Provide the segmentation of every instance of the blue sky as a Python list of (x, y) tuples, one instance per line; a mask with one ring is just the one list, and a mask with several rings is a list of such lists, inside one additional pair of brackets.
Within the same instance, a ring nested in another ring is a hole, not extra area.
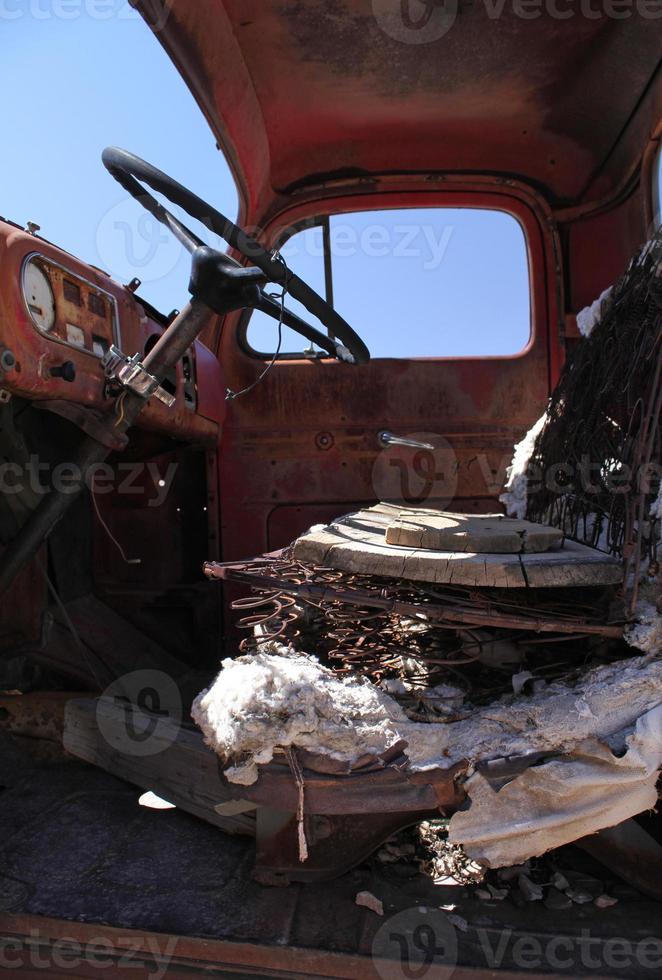
[[(37, 221), (43, 236), (126, 283), (136, 275), (144, 282), (139, 292), (165, 312), (186, 302), (189, 265), (187, 254), (108, 176), (99, 159), (105, 145), (115, 144), (135, 152), (179, 180), (234, 219), (238, 200), (229, 170), (197, 105), (151, 32), (125, 0), (0, 0), (2, 102), (0, 106), (0, 214), (17, 222)], [(507, 215), (472, 211), (410, 211), (333, 218), (335, 304), (378, 356), (407, 356), (515, 353), (528, 340), (529, 306), (525, 244), (519, 225)], [(321, 255), (311, 234), (291, 247), (288, 262), (316, 288), (322, 289)], [(274, 321), (256, 321), (250, 335), (257, 349), (273, 350), (276, 331)], [(302, 349), (300, 338), (286, 334), (284, 349)]]
[[(126, 195), (101, 164), (102, 148), (113, 143), (136, 153), (183, 182), (234, 219), (237, 211), (237, 195), (230, 172), (198, 107), (173, 65), (138, 14), (123, 0), (110, 0), (114, 15), (107, 19), (91, 15), (98, 7), (86, 0), (69, 0), (71, 20), (44, 13), (58, 6), (47, 0), (0, 0), (0, 36), (2, 40), (0, 125), (3, 136), (0, 147), (0, 214), (21, 224), (31, 219), (41, 225), (42, 235), (88, 262), (97, 264), (125, 282), (135, 274), (145, 282), (140, 292), (165, 311), (186, 302), (189, 262), (164, 231), (163, 239), (156, 239), (153, 224), (139, 225), (147, 217), (136, 203), (126, 201)], [(125, 222), (131, 224), (130, 246), (126, 248)], [(8, 20), (6, 13), (20, 12), (21, 16)]]

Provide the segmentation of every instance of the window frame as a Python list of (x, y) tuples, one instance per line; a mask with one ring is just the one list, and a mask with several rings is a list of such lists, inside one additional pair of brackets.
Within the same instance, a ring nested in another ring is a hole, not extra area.
[[(547, 299), (545, 283), (550, 272), (549, 263), (550, 256), (543, 231), (544, 221), (540, 213), (537, 200), (526, 200), (493, 187), (478, 190), (426, 192), (416, 191), (366, 195), (362, 193), (341, 198), (338, 204), (334, 198), (324, 198), (309, 202), (309, 208), (292, 207), (272, 218), (265, 227), (266, 235), (271, 231), (272, 248), (281, 247), (296, 233), (319, 226), (335, 216), (383, 211), (463, 209), (501, 212), (516, 220), (524, 239), (528, 270), (529, 296), (529, 340), (521, 350), (511, 354), (448, 355), (372, 356), (371, 361), (397, 360), (404, 363), (418, 361), (461, 362), (510, 361), (528, 356), (539, 342), (545, 342), (540, 334), (541, 324), (549, 341), (552, 324), (547, 322)], [(253, 310), (242, 310), (237, 323), (236, 338), (241, 352), (254, 360), (262, 362), (273, 359), (274, 353), (255, 351), (246, 338)], [(281, 352), (274, 363), (322, 361), (334, 363), (335, 358), (323, 351), (311, 353), (302, 350), (294, 352)], [(286, 221), (287, 213), (300, 212), (294, 220)], [(397, 203), (390, 202), (397, 196)]]

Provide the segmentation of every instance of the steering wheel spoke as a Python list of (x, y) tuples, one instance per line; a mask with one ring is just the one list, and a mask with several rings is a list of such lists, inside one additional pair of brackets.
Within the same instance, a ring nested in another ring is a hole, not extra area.
[[(192, 255), (191, 292), (221, 315), (241, 308), (256, 308), (281, 321), (334, 357), (349, 363), (366, 363), (370, 358), (369, 351), (361, 339), (331, 305), (288, 268), (280, 256), (268, 250), (213, 207), (168, 176), (136, 156), (118, 148), (111, 147), (103, 151), (103, 163), (114, 178), (161, 223), (169, 229)], [(151, 194), (144, 188), (144, 183), (198, 220), (246, 258), (251, 265), (245, 268), (229, 256), (209, 248)], [(326, 335), (267, 295), (263, 288), (268, 281), (284, 287), (287, 294), (300, 302), (329, 331)]]
[(286, 307), (282, 308), (280, 302), (262, 291), (256, 309), (294, 330), (306, 339), (333, 357), (338, 357), (338, 345), (330, 338), (298, 316)]

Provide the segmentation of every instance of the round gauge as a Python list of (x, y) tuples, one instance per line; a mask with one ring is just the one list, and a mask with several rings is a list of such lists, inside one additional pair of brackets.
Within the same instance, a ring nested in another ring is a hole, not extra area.
[(24, 297), (31, 317), (35, 325), (40, 331), (47, 333), (52, 330), (56, 319), (54, 294), (47, 274), (31, 259), (26, 265), (23, 278), (23, 287)]

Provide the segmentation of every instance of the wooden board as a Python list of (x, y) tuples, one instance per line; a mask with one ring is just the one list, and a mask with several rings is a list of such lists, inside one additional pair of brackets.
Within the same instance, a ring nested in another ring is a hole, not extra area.
[(387, 544), (441, 551), (486, 554), (500, 554), (539, 553), (563, 546), (563, 532), (556, 528), (506, 517), (500, 514), (484, 515), (454, 514), (447, 512), (409, 508), (400, 511), (397, 518), (386, 527), (385, 539)]
[[(204, 744), (200, 733), (182, 728), (173, 721), (149, 714), (131, 705), (121, 704), (110, 698), (72, 700), (66, 705), (63, 741), (65, 749), (74, 756), (93, 764), (118, 777), (154, 793), (183, 810), (201, 818), (227, 832), (254, 835), (256, 824), (253, 804), (240, 805), (232, 796), (221, 776), (218, 756)], [(140, 732), (149, 731), (149, 754), (135, 754), (130, 751), (131, 739), (127, 737), (127, 731)], [(159, 722), (152, 726), (155, 717)]]
[(581, 544), (565, 540), (564, 547), (537, 554), (483, 554), (435, 551), (387, 544), (385, 540), (386, 528), (396, 519), (402, 508), (380, 503), (374, 507), (346, 516), (320, 530), (311, 531), (299, 538), (294, 546), (294, 557), (299, 560), (351, 572), (432, 583), (505, 588), (590, 586), (618, 584), (623, 580), (621, 563), (610, 556)]

